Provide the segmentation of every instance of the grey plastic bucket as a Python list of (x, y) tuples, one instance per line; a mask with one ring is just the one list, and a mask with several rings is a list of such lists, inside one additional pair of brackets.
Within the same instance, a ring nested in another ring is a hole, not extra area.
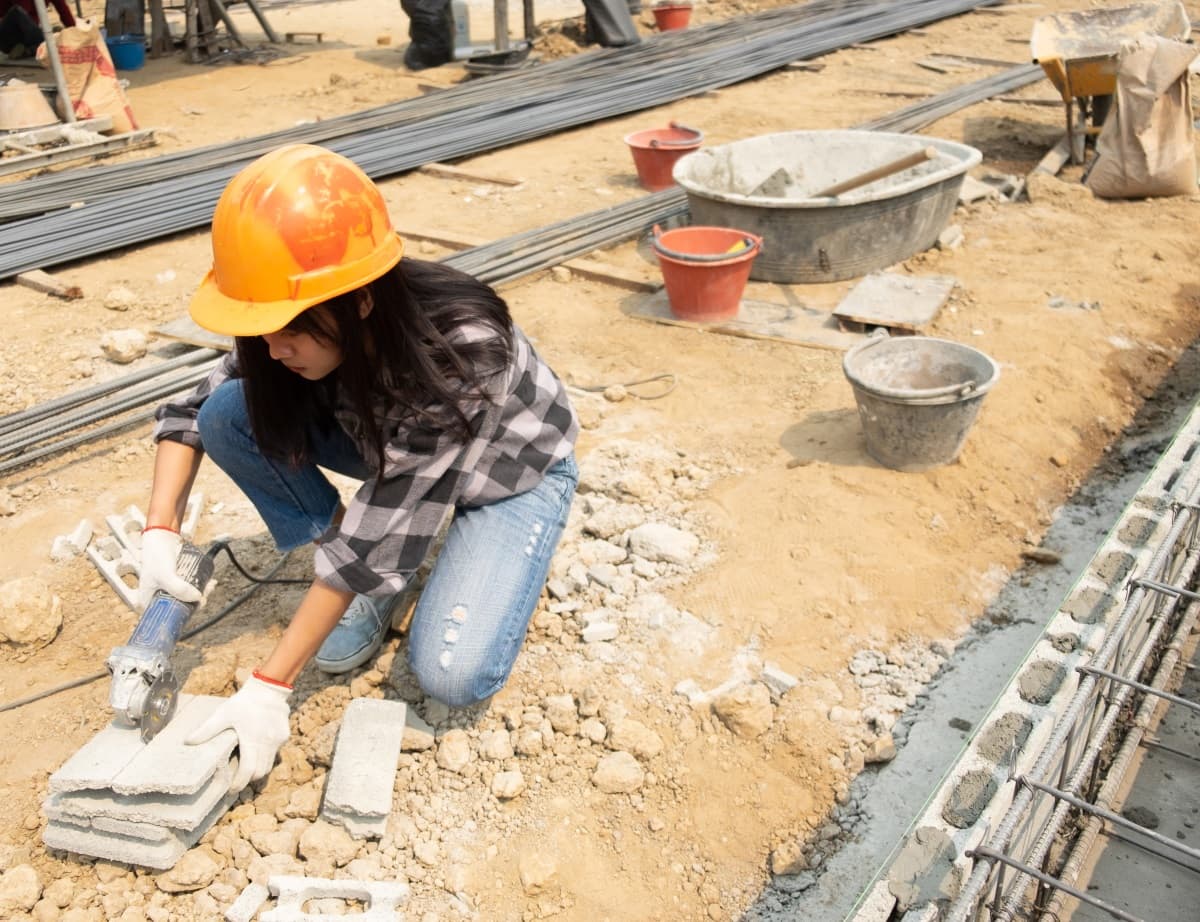
[(989, 356), (974, 348), (952, 341), (920, 336), (890, 338), (877, 336), (851, 349), (844, 357), (843, 370), (853, 389), (868, 453), (879, 463), (891, 469), (908, 472), (926, 470), (955, 460), (976, 418), (983, 398), (999, 377), (999, 367)]

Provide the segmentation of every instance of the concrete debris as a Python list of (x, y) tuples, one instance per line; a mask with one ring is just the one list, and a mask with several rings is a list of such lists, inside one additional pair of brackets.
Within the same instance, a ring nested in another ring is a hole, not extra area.
[(327, 820), (342, 825), (356, 837), (379, 837), (384, 834), (388, 816), (391, 812), (394, 780), (404, 732), (407, 707), (403, 702), (368, 698), (355, 698), (346, 708), (336, 742), (321, 815)]
[(48, 585), (39, 577), (29, 576), (14, 579), (0, 585), (0, 643), (39, 647), (44, 646), (54, 640), (63, 624), (61, 599), (51, 591)]
[(961, 225), (956, 224), (949, 226), (942, 230), (937, 239), (936, 244), (939, 250), (953, 250), (961, 248), (965, 241), (965, 239)]
[(230, 907), (226, 911), (224, 915), (226, 922), (251, 922), (263, 905), (270, 897), (270, 891), (268, 885), (256, 883), (249, 883)]
[(93, 526), (90, 520), (84, 518), (71, 533), (57, 536), (53, 542), (50, 554), (51, 558), (57, 562), (62, 562), (79, 556), (85, 553), (87, 547), (93, 536)]
[(132, 329), (106, 331), (101, 337), (99, 343), (102, 351), (106, 358), (117, 364), (128, 364), (145, 356), (148, 350), (148, 341), (146, 335), (139, 330)]
[(293, 876), (274, 876), (269, 879), (268, 886), (271, 893), (277, 897), (277, 905), (260, 916), (261, 922), (319, 922), (344, 915), (344, 911), (322, 912), (307, 912), (304, 907), (312, 901), (359, 901), (367, 904), (364, 912), (354, 914), (354, 918), (366, 922), (400, 922), (399, 907), (408, 901), (410, 893), (408, 884), (397, 881), (374, 881), (338, 880)]
[(116, 286), (108, 291), (103, 300), (103, 306), (110, 310), (121, 312), (127, 311), (138, 302), (138, 296), (126, 286)]
[(43, 806), (49, 819), (43, 839), (49, 848), (160, 870), (170, 869), (226, 811), (235, 798), (227, 792), (233, 768), (230, 760), (237, 738), (230, 730), (201, 745), (189, 746), (182, 741), (225, 700), (217, 697), (181, 695), (175, 717), (149, 744), (142, 743), (138, 729), (110, 724), (97, 734), (49, 778), (50, 796)]

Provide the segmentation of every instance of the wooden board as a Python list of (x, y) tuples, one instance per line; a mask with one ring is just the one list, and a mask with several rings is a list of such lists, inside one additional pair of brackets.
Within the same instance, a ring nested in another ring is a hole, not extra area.
[(708, 323), (703, 323), (676, 318), (671, 311), (665, 289), (654, 294), (633, 299), (622, 309), (631, 316), (657, 323), (699, 329), (709, 333), (764, 340), (837, 351), (844, 351), (864, 340), (865, 334), (843, 331), (829, 312), (803, 306), (743, 298), (736, 319)]
[(879, 326), (907, 330), (916, 330), (932, 321), (943, 305), (957, 282), (953, 277), (943, 276), (916, 277), (892, 273), (882, 272), (868, 275), (851, 290), (833, 312), (834, 317), (867, 326)]

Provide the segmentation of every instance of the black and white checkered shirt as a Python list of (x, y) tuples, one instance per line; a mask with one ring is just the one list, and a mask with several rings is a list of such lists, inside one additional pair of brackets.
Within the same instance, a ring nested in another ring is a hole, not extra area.
[[(385, 432), (384, 478), (366, 480), (349, 502), (339, 530), (328, 532), (315, 552), (316, 577), (340, 590), (381, 596), (400, 592), (425, 558), (447, 514), (456, 506), (481, 506), (533, 489), (550, 467), (571, 453), (578, 433), (578, 422), (563, 384), (520, 331), (515, 328), (508, 366), (483, 385), (490, 398), (468, 401), (462, 406), (476, 435), (466, 444), (450, 432), (413, 424), (409, 413), (380, 399), (375, 410)], [(207, 395), (236, 373), (236, 354), (230, 353), (190, 395), (159, 407), (154, 439), (172, 439), (202, 450), (195, 418)], [(368, 460), (375, 455), (360, 421), (339, 389), (334, 415)], [(457, 330), (458, 335), (467, 340), (495, 334), (481, 326)]]

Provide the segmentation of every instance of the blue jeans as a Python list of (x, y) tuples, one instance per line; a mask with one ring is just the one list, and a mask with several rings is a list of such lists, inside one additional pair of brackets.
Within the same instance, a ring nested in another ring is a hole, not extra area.
[[(508, 679), (548, 573), (550, 562), (565, 526), (579, 475), (573, 454), (553, 465), (536, 488), (484, 506), (456, 508), (448, 533), (416, 607), (409, 632), (408, 663), (425, 693), (455, 708), (474, 704), (496, 693)], [(254, 440), (240, 379), (223, 382), (203, 403), (197, 420), (205, 452), (242, 490), (258, 510), (278, 547), (287, 551), (319, 538), (330, 525), (341, 496), (319, 467), (361, 480), (373, 476), (349, 436), (331, 419), (325, 433), (312, 426), (313, 459), (307, 465), (295, 467), (263, 457)]]

